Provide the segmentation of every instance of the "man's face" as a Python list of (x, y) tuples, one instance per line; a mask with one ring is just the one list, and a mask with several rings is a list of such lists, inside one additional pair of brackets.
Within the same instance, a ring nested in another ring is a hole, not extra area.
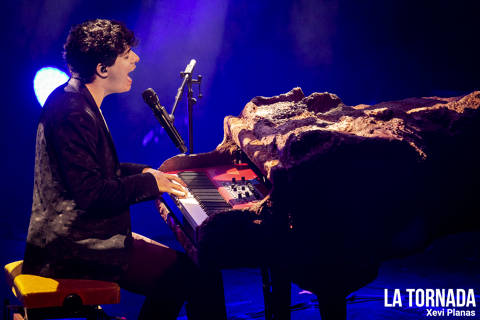
[(114, 93), (118, 93), (125, 92), (129, 91), (131, 87), (132, 81), (128, 74), (133, 71), (136, 67), (136, 63), (140, 60), (138, 55), (129, 47), (125, 52), (117, 57), (114, 64), (107, 68), (108, 72), (108, 78), (107, 94)]

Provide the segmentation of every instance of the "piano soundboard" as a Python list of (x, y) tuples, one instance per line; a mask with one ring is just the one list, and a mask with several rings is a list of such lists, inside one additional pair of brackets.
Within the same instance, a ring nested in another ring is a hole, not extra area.
[(187, 186), (188, 192), (187, 198), (183, 199), (172, 197), (176, 205), (180, 210), (184, 218), (192, 229), (195, 237), (195, 231), (211, 214), (234, 209), (242, 209), (250, 207), (267, 196), (269, 192), (268, 183), (263, 177), (259, 177), (246, 163), (239, 164), (168, 172), (168, 173), (177, 175), (184, 181)]

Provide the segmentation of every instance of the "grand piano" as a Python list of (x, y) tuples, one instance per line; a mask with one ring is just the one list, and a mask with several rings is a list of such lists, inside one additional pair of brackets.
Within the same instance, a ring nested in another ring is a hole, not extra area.
[(479, 230), (470, 208), (478, 208), (475, 198), (480, 176), (478, 148), (472, 148), (478, 141), (480, 92), (453, 98), (414, 98), (371, 105), (346, 106), (335, 94), (317, 93), (305, 97), (300, 88), (295, 88), (288, 93), (273, 97), (257, 97), (248, 103), (238, 117), (226, 117), (224, 124), (224, 139), (214, 151), (200, 154), (179, 155), (165, 161), (159, 169), (179, 175), (188, 185), (190, 193), (186, 200), (172, 199), (181, 214), (176, 214), (162, 198), (156, 202), (157, 208), (189, 255), (200, 265), (213, 270), (240, 267), (261, 267), (264, 280), (267, 318), (288, 319), (289, 286), (290, 280), (317, 295), (322, 319), (346, 319), (345, 297), (374, 279), (382, 261), (423, 250), (432, 240), (446, 234), (468, 230)]

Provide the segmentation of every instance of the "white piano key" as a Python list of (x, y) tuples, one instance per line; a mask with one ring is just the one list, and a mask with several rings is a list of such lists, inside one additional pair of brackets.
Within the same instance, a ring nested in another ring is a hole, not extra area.
[(183, 208), (181, 208), (184, 216), (187, 220), (190, 225), (194, 228), (194, 230), (204, 222), (208, 217), (206, 213), (195, 198), (189, 194), (188, 198), (182, 199), (177, 199), (177, 200)]

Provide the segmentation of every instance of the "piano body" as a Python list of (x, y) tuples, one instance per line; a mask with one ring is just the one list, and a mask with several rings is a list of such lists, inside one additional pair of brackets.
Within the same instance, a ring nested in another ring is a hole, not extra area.
[[(438, 97), (407, 99), (374, 105), (347, 106), (334, 94), (314, 93), (306, 98), (300, 88), (295, 88), (288, 93), (273, 97), (257, 97), (248, 103), (238, 117), (226, 117), (224, 123), (224, 140), (214, 151), (195, 155), (179, 155), (165, 161), (159, 169), (165, 172), (183, 173), (200, 172), (208, 177), (219, 194), (206, 196), (216, 204), (205, 205), (211, 213), (204, 214), (196, 209), (189, 210), (190, 202), (178, 203), (191, 230), (184, 233), (181, 222), (161, 200), (156, 202), (160, 213), (191, 257), (201, 265), (216, 268), (255, 266), (268, 266), (272, 270), (271, 279), (279, 277), (278, 290), (272, 291), (274, 306), (282, 319), (287, 312), (282, 307), (287, 300), (284, 294), (288, 289), (283, 280), (292, 281), (317, 295), (322, 319), (342, 319), (346, 317), (346, 296), (375, 279), (381, 261), (421, 251), (432, 240), (444, 234), (479, 229), (478, 219), (474, 219), (469, 208), (477, 208), (478, 204), (475, 197), (480, 179), (480, 152), (474, 147), (480, 138), (479, 125), (480, 91), (459, 97), (445, 98)], [(246, 182), (255, 181), (255, 189), (259, 196), (252, 196), (247, 203), (239, 203), (231, 193), (233, 170), (236, 182), (244, 175)], [(239, 153), (243, 155), (249, 168), (233, 163)]]

